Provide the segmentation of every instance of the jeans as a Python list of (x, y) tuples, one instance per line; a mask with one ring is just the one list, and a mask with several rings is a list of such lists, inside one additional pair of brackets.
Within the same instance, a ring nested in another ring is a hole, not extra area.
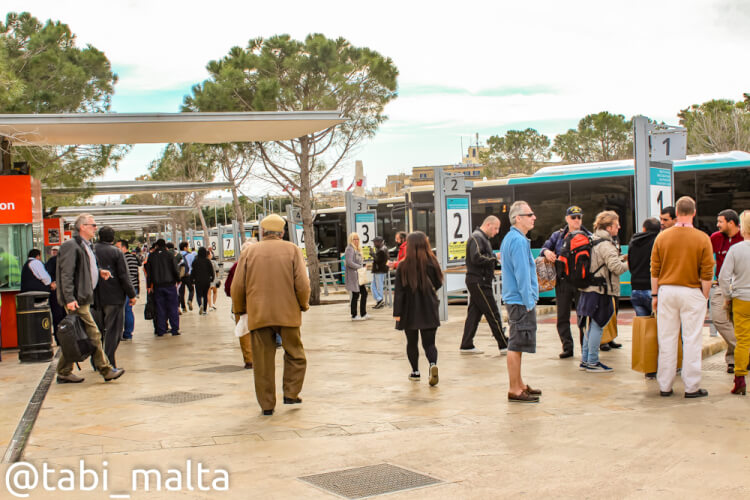
[(167, 332), (167, 320), (171, 326), (173, 335), (179, 332), (179, 306), (177, 288), (172, 284), (167, 286), (154, 288), (154, 298), (156, 309), (155, 319), (156, 321), (156, 334), (160, 336)]
[(371, 284), (371, 289), (373, 297), (377, 303), (382, 301), (384, 297), (383, 293), (384, 287), (385, 273), (373, 273), (373, 280)]
[(582, 362), (591, 365), (596, 365), (599, 361), (599, 348), (603, 332), (603, 327), (599, 325), (595, 320), (591, 319), (589, 321), (589, 327), (584, 336), (584, 341), (582, 345)]
[(652, 313), (652, 299), (650, 290), (632, 290), (631, 295), (631, 303), (636, 314), (636, 316), (650, 316)]
[[(135, 320), (131, 305), (129, 299), (126, 298), (124, 309), (124, 325), (123, 338), (130, 339), (134, 330), (134, 324)], [(136, 297), (139, 293), (139, 289), (135, 287)]]

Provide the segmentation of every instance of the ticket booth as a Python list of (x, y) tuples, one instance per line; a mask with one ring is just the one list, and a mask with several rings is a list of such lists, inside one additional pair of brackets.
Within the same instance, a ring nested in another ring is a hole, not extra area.
[(33, 248), (42, 248), (43, 244), (42, 233), (43, 225), (42, 216), (41, 183), (28, 175), (16, 175), (8, 173), (10, 175), (0, 175), (0, 293), (2, 300), (0, 319), (2, 326), (2, 348), (13, 348), (18, 346), (16, 323), (16, 294), (20, 291), (21, 281), (21, 269), (27, 259), (28, 252)]

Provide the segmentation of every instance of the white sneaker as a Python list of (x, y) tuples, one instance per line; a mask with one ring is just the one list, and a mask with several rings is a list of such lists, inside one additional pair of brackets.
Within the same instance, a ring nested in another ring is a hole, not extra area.
[(483, 351), (475, 347), (474, 348), (468, 349), (460, 349), (461, 354), (481, 354), (485, 351)]
[(366, 313), (364, 317), (363, 315), (360, 319), (364, 321), (364, 320), (368, 320), (372, 318), (367, 314)]
[(355, 316), (350, 319), (353, 321), (361, 321), (362, 319), (363, 318), (359, 316)]

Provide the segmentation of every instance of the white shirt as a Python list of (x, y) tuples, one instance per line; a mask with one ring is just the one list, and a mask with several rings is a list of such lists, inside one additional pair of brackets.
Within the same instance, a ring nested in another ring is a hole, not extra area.
[(92, 284), (92, 290), (95, 289), (98, 283), (99, 275), (97, 263), (95, 255), (91, 247), (91, 243), (83, 239), (84, 247), (87, 252), (89, 257), (90, 269)]
[(43, 263), (39, 260), (35, 258), (29, 258), (29, 267), (35, 277), (42, 282), (45, 286), (49, 286), (52, 282), (51, 277), (47, 271)]

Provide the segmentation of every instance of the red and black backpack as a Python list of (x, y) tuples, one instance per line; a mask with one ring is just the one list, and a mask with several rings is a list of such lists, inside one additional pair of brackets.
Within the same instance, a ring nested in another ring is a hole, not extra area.
[(606, 286), (606, 280), (602, 277), (595, 277), (595, 275), (606, 263), (602, 263), (596, 270), (591, 271), (591, 264), (593, 247), (602, 242), (602, 239), (594, 239), (584, 231), (575, 231), (570, 233), (565, 237), (561, 251), (556, 262), (558, 278), (579, 289), (583, 289), (593, 286)]

